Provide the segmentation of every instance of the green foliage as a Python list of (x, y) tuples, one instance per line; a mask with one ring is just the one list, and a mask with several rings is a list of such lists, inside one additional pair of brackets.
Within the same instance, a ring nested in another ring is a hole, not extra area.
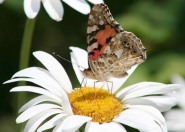
[(23, 11), (23, 0), (5, 0), (3, 4), (8, 8), (9, 8), (17, 12)]
[[(123, 27), (125, 30), (130, 31), (137, 35), (142, 41), (147, 50), (148, 59), (140, 65), (128, 80), (124, 86), (143, 81), (154, 81), (166, 83), (170, 83), (171, 76), (175, 74), (179, 74), (185, 77), (185, 24), (184, 26), (185, 20), (185, 0), (148, 0), (132, 1), (128, 0), (108, 1), (108, 0), (104, 2), (109, 6), (114, 17)], [(68, 46), (77, 46), (86, 49), (86, 30), (88, 17), (77, 12), (65, 4), (64, 4), (64, 16), (62, 22), (56, 22), (51, 19), (42, 7), (38, 15), (32, 43), (32, 51), (41, 50), (51, 53), (55, 52), (65, 58), (70, 59)], [(23, 0), (6, 0), (0, 7), (0, 75), (0, 82), (2, 83), (7, 80), (10, 79), (13, 74), (18, 71), (20, 48), (25, 22), (25, 14), (23, 11)], [(6, 117), (7, 121), (5, 121), (5, 118), (0, 118), (0, 122), (9, 122), (9, 118), (12, 118), (12, 115), (15, 115), (15, 98), (8, 93), (11, 88), (17, 84), (1, 85), (0, 100), (0, 116), (4, 114), (10, 117)], [(79, 86), (72, 68), (71, 64), (59, 59), (59, 60), (67, 71), (68, 74), (73, 83), (74, 87)], [(30, 66), (38, 66), (39, 64), (33, 56), (31, 55)], [(4, 126), (0, 125), (2, 132)]]
[(185, 76), (185, 69), (184, 71), (185, 65), (185, 54), (164, 53), (163, 53), (160, 53), (160, 54), (150, 57), (146, 60), (143, 64), (139, 65), (135, 72), (134, 72), (128, 80), (125, 85), (129, 85), (143, 81), (152, 81), (166, 83), (170, 83), (170, 80), (169, 80), (173, 75), (178, 74)]

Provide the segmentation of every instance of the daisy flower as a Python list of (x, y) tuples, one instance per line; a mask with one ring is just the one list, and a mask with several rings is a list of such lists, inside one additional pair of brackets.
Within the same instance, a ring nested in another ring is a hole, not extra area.
[[(40, 9), (41, 3), (42, 2), (45, 9), (49, 16), (53, 19), (57, 21), (61, 21), (63, 17), (64, 11), (63, 6), (61, 2), (61, 0), (29, 0), (24, 0), (24, 10), (28, 18), (32, 19), (35, 18), (38, 13)], [(84, 0), (62, 0), (64, 2), (76, 10), (83, 14), (88, 14), (90, 11), (90, 7), (88, 3)], [(88, 1), (94, 4), (103, 3), (103, 0), (90, 0)]]
[(177, 98), (177, 103), (179, 107), (180, 108), (175, 108), (166, 113), (165, 116), (167, 122), (167, 126), (169, 131), (178, 132), (184, 132), (185, 130), (185, 102), (184, 98), (185, 96), (185, 81), (181, 76), (177, 75), (172, 78), (172, 83), (176, 84), (180, 84), (184, 87), (182, 88), (174, 95), (173, 96)]
[[(85, 132), (100, 132), (104, 131), (109, 132), (127, 132), (123, 125), (124, 124), (144, 132), (149, 131), (166, 132), (165, 120), (160, 111), (165, 111), (170, 109), (177, 102), (173, 97), (169, 97), (163, 94), (177, 90), (180, 86), (177, 84), (165, 84), (153, 82), (143, 82), (129, 86), (117, 92), (117, 90), (122, 84), (123, 79), (117, 80), (113, 83), (113, 91), (111, 92), (101, 84), (103, 87), (99, 88), (92, 85), (92, 80), (86, 79), (86, 85), (78, 88), (73, 89), (69, 78), (64, 69), (56, 59), (47, 53), (41, 51), (37, 51), (32, 54), (47, 68), (45, 69), (38, 67), (31, 67), (20, 71), (14, 74), (12, 78), (4, 83), (10, 83), (20, 81), (27, 81), (36, 84), (36, 86), (18, 86), (11, 89), (11, 92), (21, 92), (26, 91), (40, 94), (40, 96), (34, 98), (21, 107), (19, 111), (20, 115), (17, 117), (16, 122), (21, 123), (27, 121), (24, 131), (27, 132), (31, 132), (35, 131), (40, 132), (51, 128), (55, 132), (72, 132), (79, 131), (83, 126)], [(82, 67), (87, 67), (87, 52), (79, 48), (71, 47), (71, 58), (74, 63), (72, 63), (80, 83), (82, 79), (79, 68), (75, 68), (77, 62)], [(132, 68), (129, 74), (134, 70)]]

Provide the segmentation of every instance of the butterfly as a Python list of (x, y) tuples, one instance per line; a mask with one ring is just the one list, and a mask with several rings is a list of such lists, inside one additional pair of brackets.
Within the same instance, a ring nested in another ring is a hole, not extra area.
[(107, 5), (100, 3), (102, 4), (98, 4), (94, 5), (89, 15), (87, 31), (87, 41), (88, 45), (87, 49), (88, 53), (88, 60), (89, 68), (86, 69), (82, 71), (83, 75), (88, 78), (97, 80), (101, 82), (102, 81), (107, 81), (112, 77), (116, 78), (120, 78), (124, 77), (128, 75), (127, 71), (134, 65), (142, 63), (146, 58), (146, 50), (142, 43), (140, 39), (138, 38), (131, 32), (124, 31), (120, 24), (114, 20)]

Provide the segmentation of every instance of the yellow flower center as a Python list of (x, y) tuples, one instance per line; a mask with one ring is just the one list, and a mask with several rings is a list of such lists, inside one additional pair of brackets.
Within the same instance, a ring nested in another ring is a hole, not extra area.
[(114, 96), (107, 91), (101, 88), (83, 87), (84, 88), (79, 88), (74, 90), (73, 92), (69, 94), (69, 98), (72, 108), (74, 114), (77, 115), (82, 115), (92, 117), (92, 121), (101, 123), (106, 122), (111, 122), (113, 118), (119, 114), (123, 109), (123, 106), (120, 100), (119, 100)]

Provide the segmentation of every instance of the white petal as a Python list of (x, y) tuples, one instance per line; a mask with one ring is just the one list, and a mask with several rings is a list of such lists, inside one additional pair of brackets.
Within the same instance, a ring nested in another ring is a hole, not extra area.
[(168, 128), (168, 130), (176, 132), (183, 132), (185, 129), (185, 117), (184, 119), (185, 115), (185, 111), (183, 110), (172, 110), (168, 112), (165, 114), (165, 116)]
[(139, 82), (141, 83), (137, 83), (133, 85), (127, 86), (129, 87), (124, 88), (115, 95), (121, 99), (125, 98), (123, 97), (126, 96), (129, 92), (130, 94), (133, 90), (134, 91), (138, 89), (142, 89), (143, 87), (150, 86), (160, 86), (165, 84), (153, 82)]
[(58, 123), (63, 121), (63, 118), (67, 116), (67, 114), (61, 113), (63, 114), (59, 114), (55, 116), (51, 119), (38, 128), (37, 132), (41, 132), (48, 129), (55, 127)]
[(64, 110), (64, 112), (70, 115), (73, 114), (73, 113), (70, 102), (69, 101), (68, 95), (66, 93), (62, 93), (62, 100), (61, 101), (63, 102), (61, 102), (63, 110)]
[(134, 65), (136, 66), (131, 67), (131, 69), (127, 71), (128, 74), (129, 75), (123, 78), (112, 78), (111, 77), (110, 82), (113, 82), (113, 88), (112, 92), (115, 93), (125, 82), (135, 70), (136, 69), (138, 65)]
[(64, 119), (64, 121), (54, 129), (54, 132), (59, 132), (63, 131), (68, 132), (73, 132), (77, 130), (85, 123), (91, 120), (92, 118), (90, 117), (77, 115), (74, 115), (70, 116)]
[(136, 109), (132, 108), (131, 110), (130, 108), (125, 110), (119, 115), (119, 116), (114, 119), (113, 120), (113, 121), (121, 123), (137, 129), (141, 131), (147, 131), (156, 130), (161, 131), (165, 128), (161, 128), (161, 125), (163, 125), (163, 124), (159, 124), (155, 122), (158, 121), (158, 118), (153, 116), (152, 114), (148, 113), (147, 109), (146, 111), (145, 111), (141, 109)]
[(172, 78), (172, 83), (177, 84), (183, 85), (182, 86), (182, 87), (178, 92), (171, 94), (173, 96), (177, 98), (178, 99), (178, 103), (179, 107), (183, 108), (184, 110), (185, 108), (185, 102), (184, 98), (185, 94), (185, 81), (182, 77), (178, 75), (174, 75)]
[(4, 2), (4, 0), (0, 0), (0, 4)]
[(98, 4), (103, 3), (105, 2), (102, 0), (87, 0), (90, 2), (94, 4)]
[(185, 94), (185, 87), (182, 87), (180, 90), (175, 93), (172, 94), (175, 94), (171, 97), (175, 97), (178, 101), (178, 104), (180, 108), (185, 109), (185, 102), (184, 98)]
[(102, 129), (99, 123), (97, 122), (88, 122), (85, 127), (85, 132), (102, 132)]
[(12, 92), (19, 92), (23, 91), (32, 92), (40, 94), (42, 94), (51, 98), (52, 99), (56, 100), (57, 104), (59, 102), (61, 102), (62, 107), (64, 111), (68, 114), (73, 114), (72, 109), (70, 104), (69, 99), (66, 93), (64, 92), (62, 92), (62, 98), (60, 98), (51, 93), (44, 89), (38, 87), (30, 86), (17, 86), (19, 87), (15, 87), (9, 91)]
[[(55, 109), (62, 108), (60, 106), (52, 104), (41, 104), (31, 107), (19, 115), (16, 120), (17, 123), (21, 123), (27, 120), (40, 113), (43, 111), (47, 110), (48, 109), (52, 109), (57, 108)], [(60, 110), (61, 112), (63, 111), (61, 110)]]
[(41, 0), (24, 0), (24, 10), (28, 18), (32, 19), (35, 18), (39, 11), (40, 7)]
[(36, 67), (29, 67), (31, 68), (27, 68), (20, 71), (16, 73), (11, 77), (14, 78), (18, 78), (22, 77), (29, 78), (33, 78), (41, 81), (47, 83), (48, 87), (50, 87), (58, 90), (56, 91), (59, 91), (59, 93), (63, 93), (61, 92), (65, 90), (63, 89), (62, 89), (60, 85), (52, 76), (49, 72), (49, 71), (46, 70), (42, 68)]
[(172, 108), (175, 104), (176, 106), (177, 100), (175, 98), (166, 96), (149, 96), (145, 97), (142, 97), (129, 99), (124, 101), (124, 103), (134, 105), (148, 105), (152, 106), (156, 108), (160, 111), (162, 112), (167, 111)]
[(45, 8), (47, 12), (51, 18), (57, 21), (61, 21), (63, 17), (64, 11), (63, 6), (60, 0), (42, 0), (43, 4), (43, 5)]
[(43, 102), (52, 102), (60, 104), (62, 102), (56, 102), (56, 100), (54, 100), (46, 96), (42, 95), (40, 96), (39, 96), (31, 100), (24, 105), (19, 109), (19, 113), (20, 113), (33, 106)]
[(31, 86), (17, 86), (19, 87), (15, 87), (10, 90), (10, 92), (20, 92), (24, 91), (36, 93), (44, 95), (49, 97), (55, 100), (57, 101), (55, 102), (61, 102), (61, 98), (58, 97), (54, 95), (46, 90), (42, 88)]
[(51, 87), (53, 86), (49, 84), (50, 82), (45, 81), (47, 80), (43, 81), (38, 79), (26, 78), (15, 78), (17, 79), (12, 79), (8, 81), (4, 82), (6, 83), (10, 83), (20, 81), (24, 81), (31, 82), (40, 86), (46, 89), (52, 93), (53, 94), (61, 98), (62, 96), (61, 92), (56, 89), (53, 87)]
[(106, 132), (127, 132), (125, 128), (120, 124), (115, 122), (111, 122), (109, 123), (104, 123), (100, 125), (102, 130)]
[[(87, 69), (88, 67), (88, 55), (86, 51), (82, 49), (77, 47), (72, 47), (72, 46), (68, 48), (71, 50), (72, 50), (71, 55), (72, 58), (74, 58), (74, 63), (71, 64), (79, 65), (80, 68), (81, 66), (84, 70), (84, 68)], [(78, 64), (75, 64), (76, 63)]]
[(156, 104), (156, 108), (162, 112), (170, 110), (171, 108), (177, 104), (177, 102), (176, 98), (165, 96), (149, 96), (151, 97), (147, 96), (149, 97), (144, 97), (144, 98), (153, 102)]
[(147, 95), (160, 94), (165, 94), (171, 92), (172, 92), (179, 89), (181, 86), (177, 84), (169, 84), (167, 85), (158, 83), (148, 82), (141, 82), (143, 83), (138, 83), (134, 85), (128, 86), (130, 87), (125, 88), (119, 92), (118, 91), (117, 97), (118, 97), (123, 101), (127, 99), (129, 99), (143, 96)]
[(90, 7), (86, 1), (84, 0), (63, 0), (64, 2), (73, 8), (81, 13), (86, 14), (88, 14), (90, 11)]
[(72, 91), (72, 86), (68, 76), (66, 72), (62, 66), (54, 57), (49, 54), (45, 52), (39, 51), (35, 52), (32, 54), (48, 69), (52, 75), (58, 82), (62, 87), (63, 88), (64, 88), (67, 93), (68, 91), (68, 93)]
[(81, 71), (83, 71), (83, 70), (88, 68), (88, 56), (86, 51), (82, 49), (75, 47), (71, 47), (69, 48), (73, 51), (70, 53), (71, 57), (72, 65), (75, 72), (78, 80), (81, 85), (83, 79), (86, 78), (82, 75)]
[(180, 84), (184, 86), (185, 86), (185, 81), (182, 77), (178, 75), (174, 75), (171, 80), (172, 82), (172, 83), (176, 84)]
[(62, 111), (55, 109), (49, 109), (47, 110), (46, 110), (30, 119), (27, 123), (24, 130), (26, 132), (32, 132), (36, 131), (36, 130), (41, 123), (47, 118), (52, 115), (60, 113)]
[(157, 121), (158, 126), (159, 124), (160, 126), (163, 131), (167, 131), (167, 130), (164, 117), (163, 116), (159, 110), (151, 106), (137, 105), (126, 105), (126, 107), (129, 107), (127, 108), (132, 109), (141, 110), (145, 112), (150, 115), (152, 119), (153, 117), (153, 121), (154, 119), (156, 123)]

